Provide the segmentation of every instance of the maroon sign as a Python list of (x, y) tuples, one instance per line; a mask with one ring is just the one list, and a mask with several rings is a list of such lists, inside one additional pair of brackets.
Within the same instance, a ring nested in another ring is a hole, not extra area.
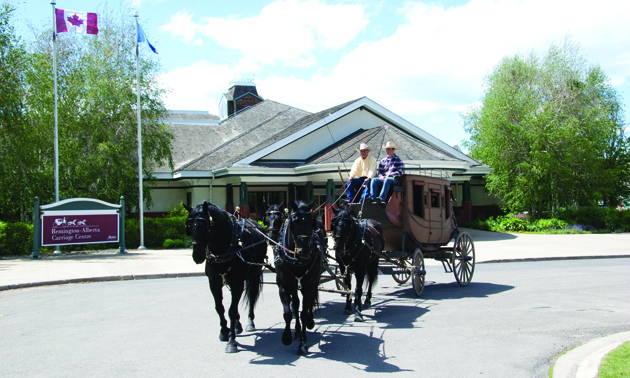
[(42, 215), (42, 246), (76, 244), (101, 243), (119, 242), (119, 217), (118, 213), (95, 214), (82, 214), (76, 210), (75, 212), (61, 212), (54, 214), (46, 214)]

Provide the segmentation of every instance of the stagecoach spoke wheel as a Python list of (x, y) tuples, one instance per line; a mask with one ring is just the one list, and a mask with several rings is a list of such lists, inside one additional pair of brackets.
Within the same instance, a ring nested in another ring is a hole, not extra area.
[(426, 273), (424, 264), (423, 255), (419, 248), (414, 251), (413, 258), (413, 266), (412, 270), (413, 274), (413, 278), (412, 283), (416, 296), (420, 297), (423, 291), (425, 282), (425, 277)]
[(467, 286), (470, 282), (474, 273), (475, 257), (475, 253), (474, 244), (471, 236), (467, 232), (462, 232), (457, 235), (453, 248), (452, 261), (452, 266), (453, 272), (458, 283), (462, 286)]
[(410, 272), (407, 266), (406, 260), (403, 258), (399, 258), (398, 263), (402, 266), (393, 266), (392, 271), (392, 276), (395, 281), (399, 284), (403, 284), (407, 282), (410, 278)]

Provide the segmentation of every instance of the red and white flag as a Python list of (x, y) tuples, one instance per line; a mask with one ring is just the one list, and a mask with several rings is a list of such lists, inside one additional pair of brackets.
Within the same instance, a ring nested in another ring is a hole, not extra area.
[(58, 33), (65, 32), (69, 32), (91, 34), (98, 35), (97, 18), (97, 14), (95, 13), (82, 12), (60, 9), (55, 9), (56, 26), (56, 30)]

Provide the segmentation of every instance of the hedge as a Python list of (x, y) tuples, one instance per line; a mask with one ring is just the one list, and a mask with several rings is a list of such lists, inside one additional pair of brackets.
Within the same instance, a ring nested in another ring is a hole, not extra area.
[(33, 225), (29, 223), (17, 222), (13, 223), (9, 222), (0, 222), (0, 255), (6, 256), (9, 255), (16, 255), (29, 254), (32, 252), (33, 244)]
[[(144, 218), (144, 245), (148, 248), (184, 248), (190, 246), (191, 240), (185, 233), (185, 215), (166, 218)], [(23, 255), (31, 254), (33, 245), (33, 227), (32, 223), (14, 222), (0, 222), (0, 256)], [(139, 221), (135, 219), (125, 219), (125, 248), (130, 249), (137, 249), (139, 245)], [(99, 244), (85, 244), (63, 245), (59, 248), (63, 251), (114, 249), (118, 248), (119, 243), (103, 243)], [(47, 248), (40, 248), (41, 252)], [(171, 242), (164, 244), (167, 240)]]

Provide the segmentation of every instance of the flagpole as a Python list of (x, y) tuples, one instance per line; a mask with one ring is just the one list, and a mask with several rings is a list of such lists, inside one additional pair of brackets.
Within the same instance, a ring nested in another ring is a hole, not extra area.
[[(52, 28), (53, 60), (54, 93), (54, 169), (55, 191), (55, 202), (59, 202), (59, 179), (58, 156), (58, 108), (57, 85), (57, 73), (56, 50), (56, 17), (55, 10), (56, 0), (51, 0), (52, 10), (53, 30)], [(60, 247), (58, 244), (55, 248), (54, 254), (61, 254)]]
[(141, 112), (140, 89), (139, 60), (138, 25), (138, 12), (134, 11), (134, 16), (136, 20), (136, 69), (137, 91), (137, 119), (138, 149), (139, 183), (139, 217), (140, 239), (140, 244), (138, 249), (143, 250), (147, 248), (144, 245), (143, 209), (143, 188), (142, 153), (141, 130)]

